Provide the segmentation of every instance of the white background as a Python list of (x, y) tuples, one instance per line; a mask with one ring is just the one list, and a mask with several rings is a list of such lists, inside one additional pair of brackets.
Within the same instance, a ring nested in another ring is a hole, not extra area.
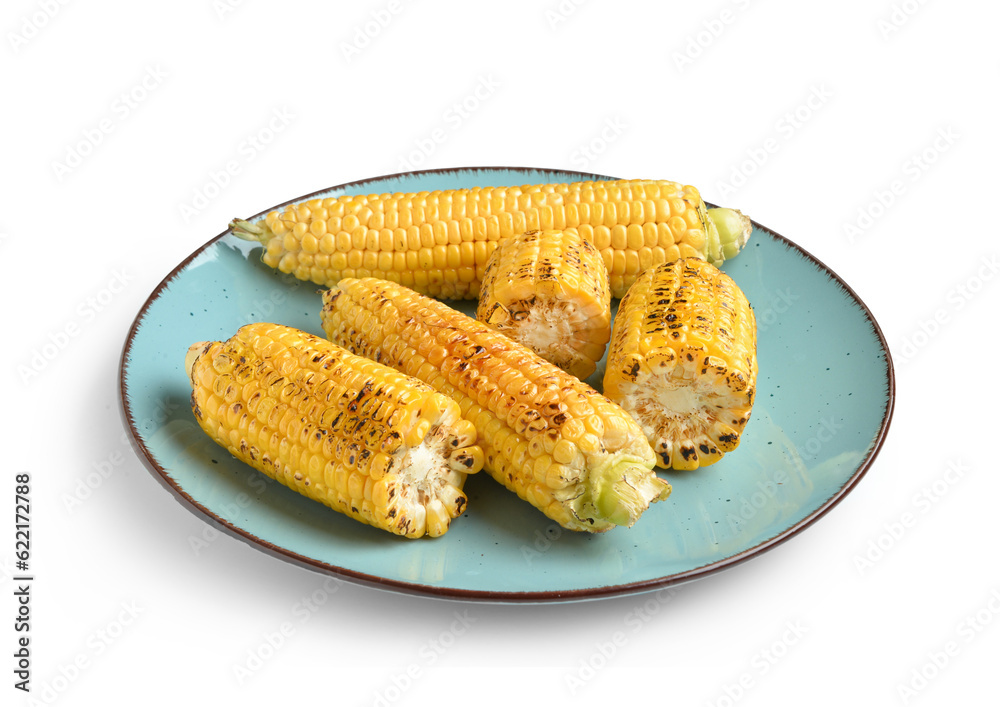
[[(796, 1), (467, 3), (426, 0), (343, 3), (188, 0), (180, 3), (7, 1), (3, 8), (0, 252), (4, 266), (4, 463), (0, 671), (3, 704), (29, 704), (13, 686), (13, 475), (32, 475), (32, 699), (63, 705), (133, 704), (426, 704), (431, 699), (488, 704), (635, 703), (639, 698), (674, 704), (967, 704), (997, 693), (992, 678), (1000, 651), (1000, 569), (997, 562), (996, 390), (997, 220), (992, 210), (998, 185), (998, 5), (986, 2)], [(653, 594), (566, 605), (508, 606), (451, 603), (346, 585), (325, 597), (322, 576), (275, 559), (225, 535), (196, 554), (190, 543), (209, 526), (174, 500), (145, 470), (124, 440), (116, 396), (119, 356), (128, 326), (148, 294), (176, 263), (225, 228), (229, 219), (334, 184), (408, 169), (482, 165), (536, 166), (680, 180), (698, 186), (707, 200), (740, 208), (814, 254), (850, 283), (879, 320), (896, 360), (897, 401), (889, 437), (869, 474), (841, 504), (806, 532), (747, 564), (683, 587), (668, 602)], [(25, 376), (35, 353), (60, 340), (59, 353)], [(326, 604), (302, 618), (300, 601), (318, 591)], [(267, 659), (249, 678), (236, 673), (255, 652)], [(268, 649), (286, 621), (293, 629), (278, 649)], [(93, 489), (80, 484), (100, 468), (107, 474)], [(627, 637), (610, 658), (607, 644), (619, 630)], [(469, 628), (453, 634), (457, 611)]]

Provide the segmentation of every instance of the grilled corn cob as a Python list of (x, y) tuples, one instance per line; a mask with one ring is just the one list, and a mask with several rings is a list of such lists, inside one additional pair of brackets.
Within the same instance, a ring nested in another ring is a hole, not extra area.
[(583, 380), (595, 371), (597, 362), (602, 358), (611, 333), (610, 292), (607, 270), (597, 250), (574, 229), (565, 230), (529, 231), (501, 242), (488, 261), (480, 292), (476, 318), (511, 338), (527, 346), (547, 360)]
[(621, 301), (616, 317), (603, 385), (605, 395), (618, 403), (637, 420), (660, 459), (658, 464), (664, 468), (693, 469), (711, 464), (738, 446), (753, 405), (757, 372), (755, 316), (745, 296), (731, 278), (703, 260), (684, 259), (644, 272)]
[(231, 225), (233, 235), (265, 244), (263, 263), (299, 278), (330, 287), (343, 278), (375, 277), (398, 282), (420, 292), (444, 299), (476, 299), (488, 259), (499, 240), (531, 230), (575, 228), (599, 250), (609, 273), (613, 297), (621, 297), (642, 270), (683, 257), (703, 257), (716, 264), (735, 256), (751, 234), (750, 220), (731, 209), (707, 209), (696, 188), (662, 180), (621, 180), (532, 185), (517, 187), (480, 187), (430, 192), (356, 195), (312, 199), (288, 205), (254, 222), (236, 219)]
[(486, 460), (484, 468), (497, 480), (567, 529), (602, 533), (615, 525), (632, 525), (651, 502), (667, 497), (671, 487), (652, 472), (656, 457), (637, 424), (626, 413), (599, 393), (524, 347), (467, 316), (396, 283), (370, 278), (344, 279), (324, 293), (323, 330), (337, 344), (421, 379), (458, 402), (464, 418), (474, 423)]
[(237, 458), (292, 489), (360, 521), (406, 537), (439, 536), (448, 530), (450, 521), (462, 513), (468, 500), (462, 490), (466, 474), (480, 470), (484, 459), (473, 425), (460, 417), (459, 405), (424, 383), (350, 353), (328, 341), (295, 329), (273, 324), (257, 323), (244, 326), (226, 342), (201, 342), (190, 347), (185, 364), (192, 383), (192, 410), (204, 431)]

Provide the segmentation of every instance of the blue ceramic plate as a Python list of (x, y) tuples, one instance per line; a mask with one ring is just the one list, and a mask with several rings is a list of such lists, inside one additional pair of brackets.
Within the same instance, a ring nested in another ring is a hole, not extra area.
[[(894, 377), (886, 343), (870, 311), (838, 276), (790, 241), (757, 224), (748, 247), (723, 267), (744, 290), (756, 312), (759, 328), (758, 398), (740, 448), (715, 465), (694, 472), (665, 474), (675, 489), (669, 500), (653, 505), (635, 526), (594, 535), (566, 532), (483, 473), (468, 479), (469, 510), (439, 539), (406, 540), (356, 522), (273, 482), (230, 456), (201, 433), (189, 408), (190, 389), (182, 364), (188, 346), (195, 341), (225, 339), (250, 321), (276, 321), (322, 335), (318, 287), (283, 276), (260, 263), (260, 247), (222, 233), (190, 256), (164, 279), (140, 310), (125, 341), (120, 374), (122, 412), (138, 454), (153, 473), (183, 504), (224, 530), (280, 558), (364, 584), (411, 593), (496, 602), (578, 600), (649, 591), (709, 574), (754, 557), (801, 531), (837, 504), (859, 481), (873, 461), (887, 433), (893, 406)], [(416, 172), (351, 183), (304, 197), (602, 179), (599, 175), (530, 169), (486, 168)], [(600, 390), (601, 367), (589, 382)]]

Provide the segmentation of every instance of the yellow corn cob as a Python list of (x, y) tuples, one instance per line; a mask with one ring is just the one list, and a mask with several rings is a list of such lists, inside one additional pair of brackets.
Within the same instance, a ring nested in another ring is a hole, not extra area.
[(489, 259), (481, 286), (476, 318), (509, 337), (527, 346), (547, 360), (582, 380), (595, 372), (597, 362), (602, 358), (611, 333), (610, 290), (607, 270), (600, 255), (590, 243), (581, 237), (576, 229), (567, 230), (529, 231), (502, 241)]
[(746, 298), (731, 278), (703, 260), (684, 259), (644, 272), (621, 301), (616, 317), (603, 385), (605, 394), (629, 412), (645, 431), (664, 468), (693, 469), (713, 463), (738, 446), (753, 405), (757, 372), (755, 316)]
[(730, 209), (707, 209), (696, 188), (662, 180), (620, 180), (531, 185), (516, 187), (480, 187), (429, 192), (357, 195), (313, 199), (288, 205), (253, 223), (237, 219), (231, 225), (233, 235), (265, 244), (263, 263), (299, 278), (330, 287), (343, 278), (374, 277), (398, 282), (420, 292), (444, 299), (476, 299), (488, 259), (499, 240), (531, 230), (575, 228), (599, 250), (609, 273), (613, 297), (621, 297), (642, 270), (683, 257), (703, 257), (717, 264), (737, 254), (752, 231), (749, 219)]
[(350, 353), (328, 341), (295, 329), (274, 324), (257, 323), (244, 326), (226, 342), (201, 342), (190, 347), (185, 364), (192, 383), (192, 409), (204, 431), (236, 457), (288, 487), (360, 521), (406, 537), (439, 536), (447, 531), (451, 520), (463, 512), (467, 499), (462, 489), (466, 475), (480, 470), (484, 459), (473, 425), (460, 417), (459, 405), (422, 382)]
[(443, 304), (390, 281), (367, 279), (344, 279), (325, 293), (322, 320), (324, 331), (335, 343), (423, 380), (458, 402), (465, 418), (474, 423), (486, 458), (484, 468), (496, 479), (567, 529), (600, 533), (616, 525), (632, 525), (651, 502), (667, 497), (671, 487), (652, 472), (656, 457), (637, 424), (616, 405), (579, 380), (567, 374), (523, 346)]

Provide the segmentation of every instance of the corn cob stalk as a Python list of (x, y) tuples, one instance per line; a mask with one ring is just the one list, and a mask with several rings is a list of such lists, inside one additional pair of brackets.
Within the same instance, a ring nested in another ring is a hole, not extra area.
[(565, 230), (529, 231), (501, 242), (488, 261), (480, 292), (476, 318), (524, 345), (571, 374), (583, 380), (595, 371), (597, 362), (602, 358), (611, 333), (610, 292), (607, 270), (597, 250), (574, 229)]
[(292, 489), (360, 521), (405, 537), (439, 536), (447, 531), (451, 520), (463, 512), (467, 499), (462, 489), (466, 475), (478, 471), (484, 462), (473, 425), (461, 418), (458, 404), (425, 384), (299, 330), (274, 324), (257, 323), (244, 326), (226, 342), (200, 342), (190, 347), (185, 364), (193, 386), (192, 409), (203, 430), (236, 457)]
[(343, 278), (374, 277), (398, 282), (420, 292), (443, 299), (476, 299), (490, 254), (501, 239), (530, 230), (575, 228), (599, 250), (609, 274), (613, 297), (621, 297), (642, 270), (683, 257), (701, 257), (717, 264), (736, 255), (752, 231), (750, 220), (731, 209), (707, 209), (696, 188), (662, 180), (621, 180), (532, 185), (516, 187), (480, 187), (428, 192), (339, 196), (294, 203), (255, 222), (235, 219), (230, 226), (234, 235), (265, 244), (263, 263), (299, 278), (330, 287)]
[(485, 469), (497, 480), (567, 529), (602, 533), (615, 525), (632, 525), (651, 502), (667, 497), (671, 488), (651, 471), (656, 459), (639, 426), (617, 406), (585, 384), (542, 359), (527, 348), (443, 304), (392, 282), (370, 279), (344, 279), (324, 294), (323, 329), (334, 342), (422, 380), (459, 402), (464, 418), (474, 423), (486, 458)]
[(684, 259), (644, 272), (621, 301), (616, 317), (603, 385), (605, 394), (636, 418), (659, 457), (659, 467), (692, 470), (715, 462), (738, 446), (753, 405), (757, 372), (755, 316), (746, 298), (731, 278), (703, 260)]

